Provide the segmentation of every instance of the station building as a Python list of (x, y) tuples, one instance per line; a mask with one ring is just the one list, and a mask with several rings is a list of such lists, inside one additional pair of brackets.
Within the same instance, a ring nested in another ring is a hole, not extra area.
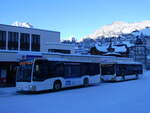
[(40, 55), (41, 51), (42, 53), (46, 52), (50, 52), (55, 53), (53, 52), (69, 54), (73, 52), (74, 45), (65, 45), (60, 43), (60, 32), (54, 31), (44, 30), (32, 28), (19, 27), (8, 25), (6, 25), (0, 24), (0, 86), (12, 85), (16, 85), (15, 84), (16, 75), (15, 77), (16, 72), (16, 68), (18, 64), (19, 60), (25, 56), (29, 55), (31, 53), (35, 55)]

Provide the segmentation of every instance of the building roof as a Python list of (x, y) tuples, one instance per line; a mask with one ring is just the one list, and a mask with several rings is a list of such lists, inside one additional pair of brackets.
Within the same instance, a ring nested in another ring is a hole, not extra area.
[(10, 25), (0, 24), (0, 26), (9, 27), (15, 28), (19, 28), (29, 30), (29, 29), (34, 30), (42, 31), (49, 32), (54, 32), (59, 33), (61, 32), (48, 30), (43, 29), (33, 28), (29, 28), (16, 26)]
[(108, 45), (99, 46), (98, 44), (95, 44), (95, 46), (98, 51), (107, 52), (107, 48), (110, 46)]
[(127, 50), (125, 46), (113, 46), (111, 47), (115, 49), (115, 52), (126, 52)]
[[(120, 46), (112, 45), (111, 47), (115, 49), (115, 52), (126, 52), (127, 50), (127, 48), (123, 45), (124, 46)], [(97, 43), (95, 46), (98, 51), (104, 52), (108, 52), (109, 45), (107, 45), (99, 46)]]
[(116, 52), (109, 52), (104, 54), (105, 55), (112, 55), (121, 56), (121, 54)]

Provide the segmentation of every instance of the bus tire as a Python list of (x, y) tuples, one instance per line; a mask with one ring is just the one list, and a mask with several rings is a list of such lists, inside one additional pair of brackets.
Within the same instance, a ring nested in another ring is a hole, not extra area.
[(102, 78), (100, 78), (101, 83), (102, 82), (104, 82), (106, 81)]
[(139, 77), (138, 73), (137, 75), (136, 73), (136, 79), (140, 78)]
[(122, 75), (122, 80), (125, 81), (126, 79), (125, 80), (125, 75)]
[(57, 91), (61, 89), (62, 87), (61, 81), (60, 80), (56, 80), (54, 83), (53, 88), (54, 91)]
[(86, 87), (89, 85), (89, 79), (88, 78), (84, 78), (83, 82), (83, 86)]

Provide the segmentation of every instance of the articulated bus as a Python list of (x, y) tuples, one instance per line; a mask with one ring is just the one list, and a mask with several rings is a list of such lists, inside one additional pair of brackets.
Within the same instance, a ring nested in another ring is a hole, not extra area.
[(17, 73), (16, 81), (16, 85), (17, 91), (39, 91), (52, 89), (55, 90), (60, 90), (61, 88), (65, 88), (74, 86), (78, 86), (82, 85), (87, 86), (92, 84), (96, 84), (100, 82), (100, 65), (99, 63), (83, 62), (85, 61), (79, 62), (71, 61), (67, 60), (55, 59), (34, 58), (36, 59), (30, 59), (22, 60), (19, 65)]
[(102, 64), (101, 65), (101, 77), (100, 77), (102, 81), (121, 81), (133, 79), (138, 79), (143, 72), (143, 68), (142, 64), (136, 62), (124, 63), (126, 62), (122, 63), (124, 62), (120, 62), (116, 63)]

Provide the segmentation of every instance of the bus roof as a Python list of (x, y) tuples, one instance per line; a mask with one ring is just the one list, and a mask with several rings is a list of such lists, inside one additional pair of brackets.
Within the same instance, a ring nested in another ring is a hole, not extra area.
[(93, 63), (108, 64), (141, 64), (141, 63), (132, 61), (126, 62), (128, 61), (112, 61), (100, 62), (100, 60), (86, 59), (87, 58), (83, 59), (77, 59), (79, 58), (75, 59), (74, 58), (72, 59), (65, 57), (54, 57), (46, 58), (42, 58), (38, 57), (40, 58), (26, 59), (20, 61), (28, 61), (41, 60), (56, 61), (62, 61), (66, 62), (64, 61), (69, 62), (78, 62)]
[(131, 61), (129, 62), (118, 61), (116, 62), (112, 62), (100, 63), (103, 64), (141, 64), (143, 63)]
[(79, 62), (92, 63), (100, 63), (95, 61), (89, 60), (82, 60), (74, 59), (60, 58), (35, 58), (35, 60), (44, 60), (53, 61), (57, 61), (70, 62)]

